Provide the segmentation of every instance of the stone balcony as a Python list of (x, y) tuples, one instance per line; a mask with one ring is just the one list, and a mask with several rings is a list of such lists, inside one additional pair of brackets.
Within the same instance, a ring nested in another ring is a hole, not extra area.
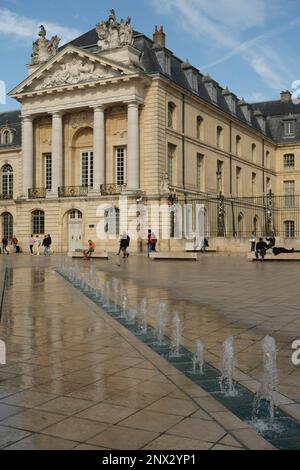
[(90, 187), (78, 186), (64, 186), (58, 188), (58, 197), (63, 198), (81, 197), (85, 197), (88, 196)]
[(121, 195), (127, 189), (127, 185), (126, 184), (120, 185), (113, 183), (109, 184), (104, 184), (100, 186), (100, 192), (102, 196), (106, 196)]
[(45, 199), (47, 194), (47, 189), (45, 188), (32, 188), (28, 190), (28, 198), (31, 199)]

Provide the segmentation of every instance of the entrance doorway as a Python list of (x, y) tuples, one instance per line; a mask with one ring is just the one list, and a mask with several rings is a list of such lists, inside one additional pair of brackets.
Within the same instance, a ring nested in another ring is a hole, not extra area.
[(68, 221), (69, 243), (69, 252), (82, 251), (83, 247), (83, 232), (82, 213), (77, 210), (71, 210), (68, 215)]

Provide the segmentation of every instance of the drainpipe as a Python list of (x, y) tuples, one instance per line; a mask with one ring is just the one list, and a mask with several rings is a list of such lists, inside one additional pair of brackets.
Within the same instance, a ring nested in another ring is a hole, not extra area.
[(186, 95), (182, 94), (182, 179), (183, 189), (185, 189), (185, 96)]

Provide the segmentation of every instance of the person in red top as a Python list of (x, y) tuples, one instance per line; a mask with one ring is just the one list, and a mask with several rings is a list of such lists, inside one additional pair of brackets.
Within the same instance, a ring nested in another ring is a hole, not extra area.
[(88, 249), (83, 251), (84, 258), (85, 260), (89, 260), (94, 252), (96, 247), (96, 244), (91, 240), (89, 240), (88, 243)]

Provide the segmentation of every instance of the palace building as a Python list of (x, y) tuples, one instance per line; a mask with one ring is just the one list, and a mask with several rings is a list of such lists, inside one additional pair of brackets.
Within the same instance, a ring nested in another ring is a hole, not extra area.
[[(177, 240), (174, 234), (174, 204), (188, 204), (191, 208), (189, 232), (196, 233), (194, 207), (197, 202), (205, 206), (205, 233), (212, 239), (247, 238), (252, 231), (264, 235), (272, 231), (285, 240), (300, 237), (298, 197), (300, 190), (300, 104), (295, 103), (288, 91), (283, 91), (277, 101), (249, 104), (185, 61), (180, 60), (166, 46), (166, 36), (162, 28), (156, 27), (152, 39), (132, 29), (130, 18), (118, 22), (112, 9), (108, 20), (100, 22), (95, 28), (60, 48), (58, 36), (48, 40), (43, 26), (34, 44), (27, 78), (9, 93), (22, 105), (20, 110), (0, 114), (0, 210), (2, 237), (16, 235), (25, 251), (29, 234), (52, 234), (54, 251), (65, 252), (83, 249), (89, 239), (95, 239), (99, 248), (116, 249), (116, 241), (110, 236), (119, 229), (120, 196), (127, 197), (129, 204), (168, 204), (170, 208), (170, 241), (161, 241), (161, 248), (184, 249), (185, 240)], [(103, 222), (103, 239), (97, 241), (96, 227), (99, 222), (98, 205), (105, 206)], [(138, 249), (138, 242), (131, 247)]]

